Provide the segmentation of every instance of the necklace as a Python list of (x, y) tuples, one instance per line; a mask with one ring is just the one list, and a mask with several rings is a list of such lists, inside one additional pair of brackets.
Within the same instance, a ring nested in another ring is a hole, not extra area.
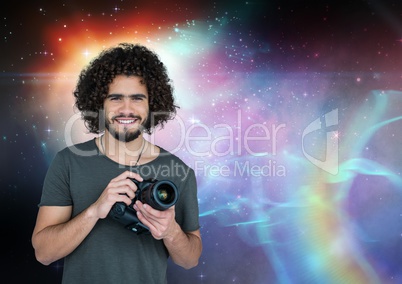
[(145, 141), (143, 138), (143, 143), (141, 151), (134, 166), (137, 166), (142, 155), (143, 151), (145, 147)]
[[(137, 166), (142, 155), (143, 151), (145, 147), (145, 140), (143, 140), (141, 151), (137, 159), (135, 164), (133, 165), (136, 166)], [(103, 143), (103, 136), (102, 136), (98, 139), (100, 139), (100, 143), (102, 148), (102, 152), (105, 156), (106, 154), (105, 149)]]

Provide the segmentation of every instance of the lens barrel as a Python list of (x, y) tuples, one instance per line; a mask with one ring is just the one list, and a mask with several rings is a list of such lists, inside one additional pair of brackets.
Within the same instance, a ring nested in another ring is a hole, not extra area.
[(177, 202), (178, 198), (178, 192), (177, 188), (174, 183), (168, 180), (162, 180), (160, 181), (155, 181), (154, 183), (150, 184), (148, 188), (143, 192), (143, 200), (148, 204), (155, 209), (163, 211), (171, 207)]

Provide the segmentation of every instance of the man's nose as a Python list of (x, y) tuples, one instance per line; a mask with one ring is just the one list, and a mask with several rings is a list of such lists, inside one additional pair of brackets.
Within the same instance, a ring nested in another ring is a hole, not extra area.
[(119, 109), (120, 112), (123, 113), (131, 113), (132, 111), (131, 102), (130, 98), (126, 97), (125, 97), (121, 99), (121, 103)]

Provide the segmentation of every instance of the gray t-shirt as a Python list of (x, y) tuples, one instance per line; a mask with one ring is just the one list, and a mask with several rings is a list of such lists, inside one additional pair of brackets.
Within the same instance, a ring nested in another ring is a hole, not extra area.
[[(180, 159), (161, 148), (159, 156), (154, 160), (146, 164), (132, 167), (121, 165), (100, 154), (93, 139), (84, 143), (78, 144), (58, 152), (49, 168), (44, 184), (41, 200), (39, 206), (73, 206), (72, 218), (95, 202), (111, 180), (127, 170), (139, 173), (144, 179), (153, 178), (160, 180), (169, 180), (176, 184), (179, 192), (179, 199), (175, 205), (176, 220), (184, 232), (199, 230), (197, 188), (194, 171), (186, 165)], [(80, 283), (123, 283), (167, 283), (166, 276), (168, 252), (162, 240), (156, 240), (149, 234), (137, 234), (127, 229), (120, 223), (108, 216), (107, 218), (99, 220), (93, 229), (81, 244), (69, 255), (65, 257), (64, 262), (63, 283), (75, 284)]]

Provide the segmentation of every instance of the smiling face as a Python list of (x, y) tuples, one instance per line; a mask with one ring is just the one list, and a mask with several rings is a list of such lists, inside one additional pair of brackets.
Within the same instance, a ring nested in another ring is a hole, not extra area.
[(104, 106), (106, 117), (105, 126), (106, 130), (112, 134), (117, 140), (124, 142), (129, 142), (135, 140), (141, 133), (148, 121), (149, 109), (148, 92), (145, 84), (141, 83), (141, 77), (134, 76), (117, 75), (109, 87), (109, 92), (104, 102)]

